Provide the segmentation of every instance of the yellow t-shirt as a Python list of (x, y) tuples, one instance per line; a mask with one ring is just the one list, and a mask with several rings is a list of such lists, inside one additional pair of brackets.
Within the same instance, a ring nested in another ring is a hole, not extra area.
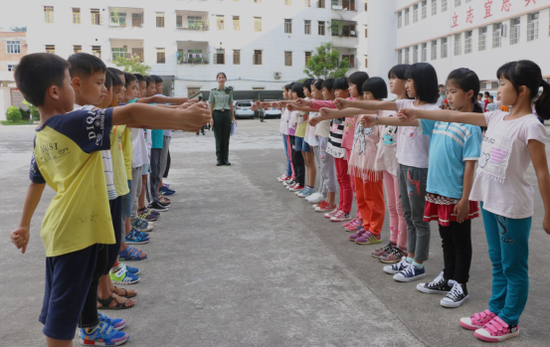
[(130, 128), (125, 126), (125, 130), (122, 135), (121, 140), (124, 157), (124, 161), (128, 180), (132, 180), (132, 172), (133, 152), (133, 148), (132, 137)]
[[(117, 196), (123, 196), (129, 194), (128, 179), (127, 173), (125, 165), (125, 159), (122, 146), (122, 137), (126, 127), (125, 125), (119, 125), (117, 126), (113, 126), (110, 135), (111, 156), (112, 160), (113, 172), (113, 181), (115, 188)], [(130, 177), (131, 179), (131, 172)]]
[(102, 161), (101, 152), (110, 148), (109, 137), (111, 126), (112, 109), (92, 111), (79, 110), (63, 115), (57, 115), (47, 120), (42, 127), (37, 129), (30, 172), (30, 181), (41, 184), (47, 183), (56, 193), (47, 210), (42, 223), (41, 234), (47, 257), (53, 257), (81, 250), (95, 244), (115, 244), (115, 239), (108, 199)]
[(298, 117), (298, 123), (295, 134), (296, 137), (304, 138), (305, 136), (307, 125), (307, 120), (304, 120), (304, 115), (306, 115), (309, 113), (305, 112), (300, 112), (300, 114)]

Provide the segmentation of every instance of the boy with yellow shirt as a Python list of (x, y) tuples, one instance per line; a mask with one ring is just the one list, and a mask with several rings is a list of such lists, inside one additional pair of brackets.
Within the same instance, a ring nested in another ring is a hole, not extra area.
[[(47, 182), (56, 192), (43, 219), (41, 234), (46, 252), (46, 282), (43, 308), (40, 316), (48, 347), (71, 346), (77, 324), (81, 327), (80, 332), (81, 343), (92, 345), (99, 343), (117, 345), (126, 342), (128, 335), (115, 330), (108, 322), (99, 322), (96, 304), (97, 298), (97, 281), (106, 265), (106, 245), (116, 243), (109, 209), (105, 178), (100, 150), (110, 149), (110, 144), (107, 140), (112, 125), (144, 126), (150, 128), (171, 128), (195, 132), (210, 121), (210, 112), (201, 105), (173, 110), (146, 105), (130, 105), (113, 109), (73, 111), (75, 96), (69, 73), (69, 62), (55, 55), (44, 53), (35, 53), (22, 58), (14, 73), (17, 86), (27, 100), (40, 110), (40, 122), (36, 132), (30, 173), (31, 183), (27, 192), (19, 226), (9, 234), (12, 241), (24, 253), (28, 245), (30, 222)], [(151, 119), (153, 112), (157, 117)]]

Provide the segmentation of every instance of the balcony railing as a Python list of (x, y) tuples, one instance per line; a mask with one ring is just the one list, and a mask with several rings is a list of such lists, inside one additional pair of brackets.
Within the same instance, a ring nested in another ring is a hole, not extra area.
[(189, 30), (204, 31), (208, 31), (209, 29), (209, 24), (208, 22), (204, 20), (197, 22), (189, 22), (184, 24), (181, 18), (178, 18), (181, 16), (178, 16), (176, 24), (177, 29)]
[(207, 58), (201, 57), (194, 57), (196, 58), (190, 57), (185, 57), (181, 58), (178, 58), (178, 64), (209, 64), (209, 62)]

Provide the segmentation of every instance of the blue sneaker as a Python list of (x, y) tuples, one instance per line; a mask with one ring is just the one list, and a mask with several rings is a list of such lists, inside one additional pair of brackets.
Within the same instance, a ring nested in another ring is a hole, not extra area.
[(80, 344), (87, 346), (118, 346), (124, 344), (129, 338), (128, 334), (116, 330), (110, 325), (105, 322), (100, 322), (94, 331), (90, 333), (86, 333), (85, 328), (80, 328)]
[(137, 231), (136, 229), (132, 228), (132, 229), (129, 234), (125, 235), (125, 240), (127, 244), (135, 244), (133, 245), (145, 244), (149, 242), (149, 238), (147, 234), (142, 232)]
[(126, 263), (119, 262), (120, 265), (124, 268), (130, 273), (135, 274), (133, 275), (138, 275), (140, 272), (138, 268), (136, 267), (132, 267), (125, 264)]
[(139, 218), (134, 222), (132, 224), (133, 229), (135, 229), (140, 232), (149, 232), (153, 230), (154, 229), (153, 224), (147, 221)]
[(126, 325), (126, 321), (123, 319), (113, 319), (101, 313), (98, 313), (98, 316), (99, 322), (104, 322), (111, 326), (116, 330), (122, 330)]
[(401, 282), (408, 282), (420, 279), (425, 277), (426, 276), (425, 267), (419, 268), (412, 264), (410, 264), (404, 269), (398, 273), (393, 276), (394, 280)]
[(383, 268), (386, 273), (395, 275), (396, 274), (397, 274), (403, 270), (411, 264), (407, 262), (407, 257), (403, 256), (399, 262), (392, 265), (388, 265)]
[(301, 198), (305, 198), (315, 193), (316, 192), (314, 188), (312, 188), (306, 187), (296, 194), (297, 196)]
[(159, 189), (159, 193), (166, 196), (170, 196), (175, 194), (175, 191), (168, 188), (164, 186)]
[(111, 281), (115, 284), (126, 285), (134, 284), (138, 282), (140, 278), (139, 277), (139, 276), (128, 271), (125, 267), (121, 267), (118, 271), (109, 273)]

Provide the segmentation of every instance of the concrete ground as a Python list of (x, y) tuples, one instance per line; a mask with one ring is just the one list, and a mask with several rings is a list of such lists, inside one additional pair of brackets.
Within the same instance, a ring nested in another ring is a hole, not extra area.
[[(171, 143), (172, 165), (168, 181), (178, 192), (173, 197), (170, 211), (162, 214), (151, 235), (152, 243), (140, 247), (149, 254), (149, 259), (129, 264), (141, 268), (141, 281), (132, 287), (139, 291), (136, 307), (127, 310), (103, 312), (111, 316), (128, 319), (126, 330), (130, 335), (129, 346), (479, 346), (485, 345), (457, 323), (459, 318), (486, 309), (491, 287), (491, 270), (481, 218), (473, 222), (474, 254), (469, 285), (470, 299), (461, 308), (445, 309), (439, 305), (440, 296), (420, 293), (415, 288), (416, 282), (404, 284), (396, 282), (382, 271), (382, 264), (369, 254), (381, 245), (359, 246), (347, 240), (347, 234), (338, 224), (329, 222), (311, 209), (310, 204), (287, 191), (276, 179), (284, 170), (284, 156), (277, 120), (241, 120), (236, 134), (231, 140), (230, 167), (216, 167), (213, 134), (207, 131), (206, 136), (176, 132)], [(26, 254), (22, 255), (9, 241), (9, 232), (17, 226), (28, 182), (28, 170), (34, 132), (32, 126), (0, 126), (0, 218), (2, 222), (0, 244), (0, 346), (46, 346), (37, 318), (42, 304), (44, 280), (44, 249), (39, 236), (40, 222), (54, 192), (48, 187), (32, 221), (31, 240)], [(521, 336), (500, 344), (507, 346), (549, 346), (550, 334), (546, 325), (550, 310), (550, 302), (547, 298), (550, 275), (547, 270), (549, 238), (542, 229), (543, 208), (533, 171), (529, 168), (528, 177), (536, 191), (530, 255), (530, 292), (528, 304), (521, 319)], [(432, 222), (432, 238), (430, 259), (426, 264), (429, 282), (442, 269), (442, 253), (436, 224)], [(382, 245), (387, 243), (389, 228), (386, 221)]]

